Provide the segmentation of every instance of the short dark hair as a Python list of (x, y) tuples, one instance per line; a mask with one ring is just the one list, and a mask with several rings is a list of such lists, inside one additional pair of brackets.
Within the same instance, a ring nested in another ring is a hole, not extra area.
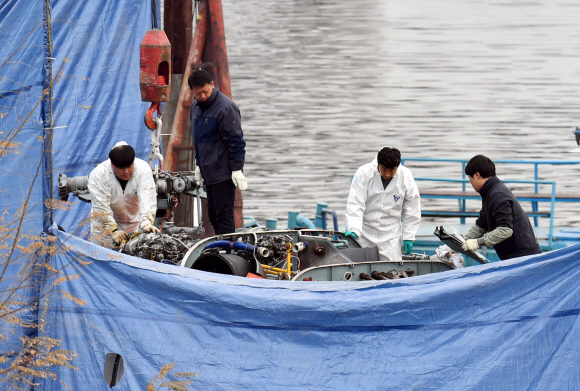
[(208, 84), (209, 84), (213, 81), (211, 75), (205, 70), (201, 69), (197, 69), (191, 73), (188, 79), (188, 84), (190, 88), (197, 87), (203, 87)]
[(465, 174), (471, 177), (478, 171), (482, 178), (488, 178), (496, 175), (495, 165), (493, 161), (487, 157), (483, 155), (477, 155), (470, 159), (465, 168)]
[(401, 154), (399, 150), (395, 148), (385, 147), (380, 150), (377, 156), (377, 160), (379, 165), (381, 165), (387, 169), (393, 169), (399, 166), (401, 162)]
[(114, 166), (120, 169), (123, 169), (131, 166), (135, 159), (135, 152), (133, 148), (129, 145), (121, 145), (113, 148), (109, 153), (109, 158)]

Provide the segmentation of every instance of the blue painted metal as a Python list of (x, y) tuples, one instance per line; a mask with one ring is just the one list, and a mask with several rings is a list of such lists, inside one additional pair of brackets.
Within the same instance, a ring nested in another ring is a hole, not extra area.
[(255, 218), (251, 217), (244, 217), (244, 226), (245, 228), (249, 228), (260, 227), (261, 226), (257, 220)]
[(277, 223), (278, 219), (274, 218), (266, 218), (265, 222), (266, 228), (272, 230), (276, 230), (277, 228)]
[(327, 229), (326, 214), (332, 214), (333, 218), (334, 230), (337, 231), (339, 230), (338, 225), (338, 220), (336, 211), (328, 208), (328, 203), (320, 202), (317, 205), (316, 215), (315, 220), (315, 224), (316, 228), (320, 228), (325, 230)]
[(338, 220), (336, 211), (331, 209), (325, 208), (321, 210), (322, 218), (323, 226), (322, 224), (322, 229), (327, 229), (326, 226), (327, 226), (326, 221), (326, 214), (332, 214), (333, 218), (334, 230), (336, 231), (340, 230), (338, 228)]
[(326, 223), (324, 220), (322, 211), (323, 209), (327, 209), (329, 204), (325, 202), (318, 202), (317, 205), (315, 219), (314, 223), (317, 228), (321, 228), (325, 229)]
[(309, 219), (299, 214), (299, 212), (289, 212), (288, 217), (288, 229), (301, 228), (316, 229), (316, 227), (313, 222)]

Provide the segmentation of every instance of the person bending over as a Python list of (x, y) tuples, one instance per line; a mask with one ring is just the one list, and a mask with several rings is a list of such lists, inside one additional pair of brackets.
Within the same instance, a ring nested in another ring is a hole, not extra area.
[(482, 246), (493, 247), (501, 260), (542, 253), (528, 217), (518, 201), (511, 191), (496, 175), (495, 165), (492, 160), (482, 155), (477, 155), (468, 162), (465, 168), (465, 173), (468, 177), (472, 186), (482, 197), (482, 208), (474, 226), (473, 225), (464, 237), (466, 240), (461, 247), (466, 251), (474, 251)]
[(114, 243), (118, 244), (127, 239), (127, 233), (133, 233), (138, 231), (159, 233), (159, 229), (153, 226), (157, 205), (157, 193), (152, 171), (147, 162), (135, 157), (135, 152), (133, 148), (122, 140), (114, 146), (109, 153), (109, 159), (99, 164), (89, 175), (88, 187), (90, 192), (92, 205), (90, 225), (91, 229), (90, 236), (92, 242), (107, 247), (113, 247)]

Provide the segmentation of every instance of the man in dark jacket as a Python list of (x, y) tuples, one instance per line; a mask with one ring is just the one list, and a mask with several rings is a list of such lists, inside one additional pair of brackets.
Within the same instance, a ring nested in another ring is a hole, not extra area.
[(247, 182), (242, 170), (244, 165), (246, 144), (242, 133), (240, 112), (234, 102), (215, 88), (211, 76), (206, 70), (197, 69), (189, 76), (188, 83), (195, 98), (191, 106), (190, 115), (192, 127), (192, 136), (194, 143), (196, 165), (195, 174), (197, 179), (205, 183), (208, 200), (208, 213), (210, 221), (216, 234), (234, 233), (235, 229), (234, 210), (235, 191), (236, 187), (243, 191), (247, 189)]
[(482, 196), (482, 208), (476, 223), (465, 236), (466, 241), (461, 247), (467, 251), (473, 251), (482, 246), (493, 246), (501, 260), (541, 253), (541, 251), (529, 219), (514, 195), (506, 185), (496, 177), (495, 164), (488, 158), (482, 155), (477, 155), (468, 162), (465, 168), (465, 172), (468, 176), (473, 187)]

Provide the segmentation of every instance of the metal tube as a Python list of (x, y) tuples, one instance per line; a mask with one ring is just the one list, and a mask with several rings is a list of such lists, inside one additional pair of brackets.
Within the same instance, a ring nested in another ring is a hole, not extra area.
[(285, 246), (287, 251), (287, 272), (290, 277), (291, 275), (291, 257), (292, 247), (292, 243), (288, 242)]
[(282, 269), (266, 265), (262, 264), (262, 267), (273, 272), (282, 273), (287, 273), (287, 270)]
[(204, 250), (217, 247), (226, 248), (232, 248), (238, 250), (242, 250), (250, 252), (256, 252), (260, 255), (267, 258), (270, 254), (268, 249), (264, 247), (260, 247), (245, 243), (239, 242), (232, 242), (225, 240), (219, 240), (221, 241), (216, 241), (209, 244), (205, 246)]
[(336, 211), (328, 208), (324, 208), (321, 210), (322, 218), (322, 229), (327, 229), (326, 226), (326, 218), (325, 214), (327, 213), (331, 213), (333, 217), (334, 230), (338, 232), (338, 220)]
[(189, 114), (189, 110), (192, 100), (192, 92), (188, 84), (188, 77), (192, 72), (195, 65), (201, 63), (202, 55), (205, 46), (207, 25), (207, 6), (205, 0), (200, 3), (198, 18), (191, 43), (183, 78), (170, 137), (167, 148), (165, 167), (170, 171), (175, 171), (177, 163), (177, 153), (174, 148), (181, 145)]

